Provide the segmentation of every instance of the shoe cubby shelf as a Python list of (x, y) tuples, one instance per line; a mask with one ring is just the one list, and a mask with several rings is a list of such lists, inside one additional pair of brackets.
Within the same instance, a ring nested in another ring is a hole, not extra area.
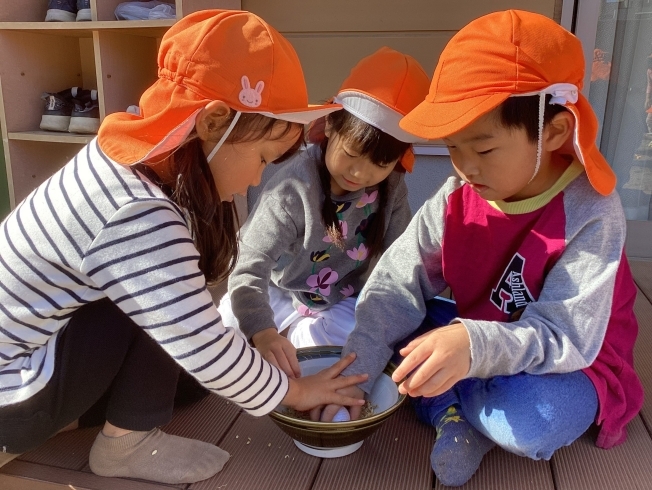
[(144, 20), (142, 21), (107, 21), (73, 22), (0, 22), (0, 31), (18, 31), (42, 34), (76, 37), (85, 37), (92, 38), (94, 32), (127, 32), (129, 35), (160, 38), (170, 26), (174, 24), (177, 20)]
[(116, 6), (126, 0), (90, 0), (92, 20), (83, 22), (44, 22), (49, 0), (0, 0), (0, 117), (11, 206), (15, 206), (37, 186), (60, 168), (86, 144), (94, 138), (94, 134), (79, 134), (39, 130), (44, 104), (40, 94), (44, 92), (58, 92), (73, 87), (97, 89), (100, 120), (110, 113), (126, 110), (129, 105), (138, 104), (141, 93), (157, 79), (156, 55), (163, 35), (177, 20), (190, 13), (205, 9), (241, 9), (241, 0), (164, 0), (176, 7), (176, 19), (127, 21), (115, 20), (114, 13)]

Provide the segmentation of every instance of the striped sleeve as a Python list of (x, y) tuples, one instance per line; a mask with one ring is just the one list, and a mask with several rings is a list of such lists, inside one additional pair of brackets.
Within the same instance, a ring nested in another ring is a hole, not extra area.
[(144, 202), (137, 200), (120, 208), (102, 228), (84, 255), (80, 269), (123, 311), (158, 343), (186, 370), (212, 391), (234, 402), (253, 415), (264, 415), (280, 404), (288, 389), (288, 381), (285, 374), (267, 362), (230, 328), (225, 328), (206, 286), (204, 277), (198, 267), (199, 256), (183, 220), (168, 201), (162, 199), (158, 202), (150, 200)]

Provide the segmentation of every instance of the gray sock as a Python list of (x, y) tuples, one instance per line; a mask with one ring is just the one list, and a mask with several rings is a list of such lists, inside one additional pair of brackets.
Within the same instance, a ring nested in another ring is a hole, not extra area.
[(192, 439), (166, 434), (158, 429), (147, 432), (135, 431), (120, 437), (107, 437), (100, 431), (92, 447), (89, 458), (89, 465), (92, 471), (99, 476), (136, 478), (170, 484), (192, 483), (209, 478), (221, 470), (229, 458), (229, 454), (215, 445)]

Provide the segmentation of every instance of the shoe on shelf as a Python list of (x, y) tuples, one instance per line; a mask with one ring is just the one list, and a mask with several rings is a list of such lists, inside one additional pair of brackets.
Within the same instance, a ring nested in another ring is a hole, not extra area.
[(90, 134), (97, 133), (100, 125), (99, 105), (98, 103), (97, 90), (82, 90), (73, 100), (73, 106), (68, 131), (72, 133), (77, 133)]
[(46, 22), (74, 22), (77, 17), (77, 0), (49, 0), (48, 4), (48, 8), (45, 19)]
[(76, 0), (76, 6), (77, 10), (76, 21), (92, 21), (91, 11), (90, 0)]
[(54, 93), (45, 92), (41, 95), (41, 99), (45, 101), (45, 105), (41, 119), (40, 128), (44, 130), (55, 131), (62, 131), (67, 132), (69, 127), (71, 114), (74, 107), (73, 98), (77, 96), (82, 90), (78, 87), (74, 87), (60, 92)]

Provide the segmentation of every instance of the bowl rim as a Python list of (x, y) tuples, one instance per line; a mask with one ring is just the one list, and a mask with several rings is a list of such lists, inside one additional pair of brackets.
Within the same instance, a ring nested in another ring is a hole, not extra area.
[[(335, 429), (343, 430), (348, 428), (353, 429), (362, 428), (368, 424), (373, 426), (375, 422), (379, 422), (393, 413), (404, 403), (407, 398), (405, 394), (398, 393), (398, 401), (389, 408), (381, 412), (362, 419), (344, 422), (323, 422), (300, 419), (288, 416), (274, 409), (268, 415), (272, 418), (298, 429), (319, 429), (323, 431), (331, 431)], [(316, 346), (310, 347), (298, 348), (296, 352), (299, 361), (315, 358), (332, 357), (340, 359), (343, 346)], [(383, 372), (391, 377), (391, 375), (397, 367), (394, 363), (388, 362)]]

